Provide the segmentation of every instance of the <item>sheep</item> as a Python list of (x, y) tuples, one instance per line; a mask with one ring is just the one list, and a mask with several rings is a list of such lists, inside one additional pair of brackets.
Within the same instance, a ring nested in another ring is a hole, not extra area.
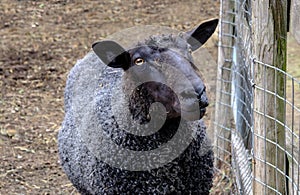
[(208, 101), (204, 84), (198, 73), (191, 54), (205, 43), (214, 32), (218, 23), (218, 18), (203, 23), (193, 30), (177, 35), (155, 35), (150, 37), (142, 42), (138, 42), (133, 48), (126, 50), (116, 42), (109, 40), (100, 41), (93, 44), (93, 50), (89, 53), (72, 68), (68, 77), (65, 90), (65, 117), (58, 135), (58, 142), (60, 161), (63, 168), (69, 179), (81, 194), (209, 194), (214, 172), (213, 164), (214, 158), (211, 144), (206, 134), (206, 128), (202, 118), (205, 114)]

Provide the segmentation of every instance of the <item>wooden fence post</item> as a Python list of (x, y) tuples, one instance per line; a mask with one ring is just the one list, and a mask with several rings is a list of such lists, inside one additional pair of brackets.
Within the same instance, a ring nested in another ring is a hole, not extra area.
[[(285, 153), (278, 145), (285, 149), (285, 130), (283, 125), (285, 117), (285, 106), (284, 101), (275, 96), (274, 93), (281, 97), (285, 96), (284, 75), (260, 63), (255, 63), (255, 83), (257, 87), (255, 87), (254, 98), (254, 153), (255, 161), (253, 167), (255, 180), (253, 183), (254, 194), (276, 194), (275, 192), (283, 194), (287, 193), (285, 173), (286, 173), (285, 160)], [(253, 41), (253, 52), (257, 61), (272, 65), (284, 71), (286, 70), (286, 55), (287, 21), (287, 5), (285, 0), (252, 0), (252, 19)], [(278, 170), (282, 171), (282, 175)]]

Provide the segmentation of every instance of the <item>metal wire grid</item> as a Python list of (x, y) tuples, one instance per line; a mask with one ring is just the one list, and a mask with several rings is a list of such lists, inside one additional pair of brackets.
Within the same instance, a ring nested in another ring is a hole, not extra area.
[[(271, 192), (277, 194), (281, 194), (278, 190), (280, 184), (286, 182), (282, 178), (286, 180), (287, 185), (285, 194), (300, 194), (299, 180), (300, 158), (300, 141), (299, 137), (300, 127), (300, 82), (285, 72), (271, 65), (253, 59), (251, 51), (251, 6), (249, 0), (233, 1), (227, 1), (223, 0), (221, 4), (220, 16), (221, 16), (219, 35), (219, 55), (223, 59), (219, 59), (219, 68), (217, 94), (216, 110), (223, 110), (223, 113), (216, 113), (214, 122), (215, 126), (216, 140), (215, 145), (217, 164), (217, 170), (226, 173), (226, 177), (229, 182), (235, 181), (235, 185), (231, 192), (238, 194), (253, 194), (252, 186), (256, 182), (264, 186), (264, 194)], [(283, 119), (276, 118), (277, 112), (272, 116), (267, 113), (268, 106), (264, 107), (263, 111), (254, 109), (253, 104), (253, 95), (259, 91), (269, 96), (274, 96), (274, 110), (276, 110), (278, 100), (283, 101), (286, 114)], [(262, 135), (253, 130), (253, 121), (257, 115), (263, 116), (265, 121), (273, 122), (276, 129), (282, 126), (285, 130), (285, 141), (283, 145), (278, 143), (277, 137), (270, 139), (266, 136), (266, 128)], [(279, 94), (275, 89), (271, 91), (266, 88), (267, 81), (264, 81), (261, 85), (257, 85), (255, 78), (257, 73), (255, 71), (260, 68), (265, 73), (267, 69), (273, 69), (276, 82), (278, 77), (284, 78), (285, 94)], [(277, 160), (275, 164), (267, 161), (266, 157), (266, 153), (262, 156), (257, 154), (253, 142), (254, 139), (260, 140), (266, 144), (273, 144), (277, 150), (274, 152), (276, 160), (280, 152), (285, 154), (286, 158), (284, 169), (277, 167)], [(255, 165), (250, 162), (260, 161), (265, 167), (270, 166), (276, 171), (275, 178), (275, 186), (265, 182), (268, 174), (265, 170), (264, 178), (257, 177), (251, 170)], [(230, 169), (230, 171), (221, 171), (225, 169)]]
[[(282, 194), (278, 190), (280, 184), (285, 181), (279, 179), (283, 177), (286, 179), (288, 187), (286, 189), (285, 194), (300, 194), (300, 182), (299, 177), (300, 163), (300, 140), (299, 136), (300, 130), (300, 125), (299, 121), (300, 117), (300, 81), (296, 79), (291, 75), (273, 66), (254, 59), (255, 68), (262, 68), (264, 73), (269, 69), (274, 70), (275, 82), (277, 77), (283, 77), (286, 90), (286, 92), (283, 96), (277, 93), (276, 89), (273, 91), (266, 89), (267, 81), (266, 79), (261, 85), (255, 85), (255, 91), (263, 91), (266, 97), (267, 95), (273, 96), (280, 100), (284, 103), (285, 113), (286, 113), (282, 121), (276, 118), (276, 111), (273, 115), (267, 114), (267, 106), (264, 107), (263, 112), (254, 109), (255, 114), (263, 116), (265, 121), (269, 121), (274, 123), (276, 130), (281, 126), (285, 129), (285, 141), (283, 145), (279, 144), (276, 135), (274, 140), (267, 137), (267, 129), (264, 129), (265, 133), (263, 135), (257, 134), (254, 130), (254, 136), (258, 139), (262, 140), (266, 145), (269, 144), (274, 145), (276, 150), (274, 152), (276, 160), (278, 158), (277, 154), (283, 153), (286, 155), (286, 159), (284, 169), (278, 167), (277, 161), (273, 164), (267, 161), (266, 154), (263, 156), (256, 155), (256, 151), (254, 146), (253, 151), (253, 157), (256, 161), (260, 161), (266, 167), (268, 166), (276, 170), (275, 186), (268, 185), (264, 182), (267, 178), (268, 173), (264, 173), (263, 181), (254, 175), (254, 181), (259, 183), (265, 187), (265, 192), (276, 192), (276, 194)], [(278, 107), (276, 101), (274, 101), (274, 108)], [(276, 82), (274, 86), (278, 86)]]
[[(218, 62), (218, 71), (216, 100), (216, 109), (214, 125), (215, 139), (215, 147), (216, 169), (218, 174), (221, 174), (220, 180), (223, 180), (222, 186), (219, 188), (223, 188), (230, 189), (222, 193), (231, 193), (238, 192), (238, 186), (239, 182), (235, 183), (235, 174), (233, 174), (234, 169), (232, 166), (231, 136), (233, 116), (232, 111), (231, 99), (232, 69), (233, 59), (234, 39), (236, 39), (236, 35), (234, 33), (234, 29), (236, 25), (234, 21), (234, 17), (236, 14), (234, 8), (235, 1), (221, 1), (220, 12), (219, 39), (219, 44), (218, 51), (219, 55)], [(218, 110), (223, 111), (219, 114)]]

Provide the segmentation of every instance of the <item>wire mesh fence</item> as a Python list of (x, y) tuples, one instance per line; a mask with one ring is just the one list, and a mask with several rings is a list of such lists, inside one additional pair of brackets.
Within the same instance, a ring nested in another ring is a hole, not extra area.
[[(237, 194), (300, 194), (300, 137), (300, 81), (286, 72), (285, 61), (282, 67), (276, 66), (269, 61), (257, 58), (254, 50), (261, 46), (259, 42), (252, 41), (263, 34), (253, 28), (253, 18), (260, 20), (263, 15), (253, 17), (253, 8), (250, 0), (221, 0), (220, 15), (221, 19), (219, 33), (219, 50), (216, 112), (214, 125), (215, 137), (216, 164), (219, 173), (223, 175), (222, 179), (230, 185), (227, 192)], [(283, 59), (286, 59), (286, 54), (283, 54)], [(262, 51), (268, 52), (268, 48)]]

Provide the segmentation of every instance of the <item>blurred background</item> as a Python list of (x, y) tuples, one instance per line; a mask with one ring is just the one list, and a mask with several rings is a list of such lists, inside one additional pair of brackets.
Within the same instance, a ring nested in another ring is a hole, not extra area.
[[(116, 0), (105, 1), (87, 0), (82, 1), (76, 0), (0, 0), (0, 88), (1, 92), (0, 101), (0, 194), (78, 194), (63, 172), (59, 164), (57, 149), (57, 134), (64, 116), (63, 103), (63, 93), (66, 79), (69, 71), (77, 61), (85, 56), (91, 49), (92, 43), (120, 30), (139, 25), (154, 25), (165, 26), (182, 31), (190, 30), (204, 20), (218, 17), (219, 11), (219, 0), (189, 0), (185, 1), (171, 0), (142, 1), (138, 0), (130, 0), (126, 1)], [(204, 67), (200, 70), (207, 86), (211, 103), (205, 120), (207, 125), (211, 126), (211, 116), (213, 112), (215, 94), (217, 64), (213, 62), (211, 66)], [(217, 33), (205, 46), (217, 63)]]

